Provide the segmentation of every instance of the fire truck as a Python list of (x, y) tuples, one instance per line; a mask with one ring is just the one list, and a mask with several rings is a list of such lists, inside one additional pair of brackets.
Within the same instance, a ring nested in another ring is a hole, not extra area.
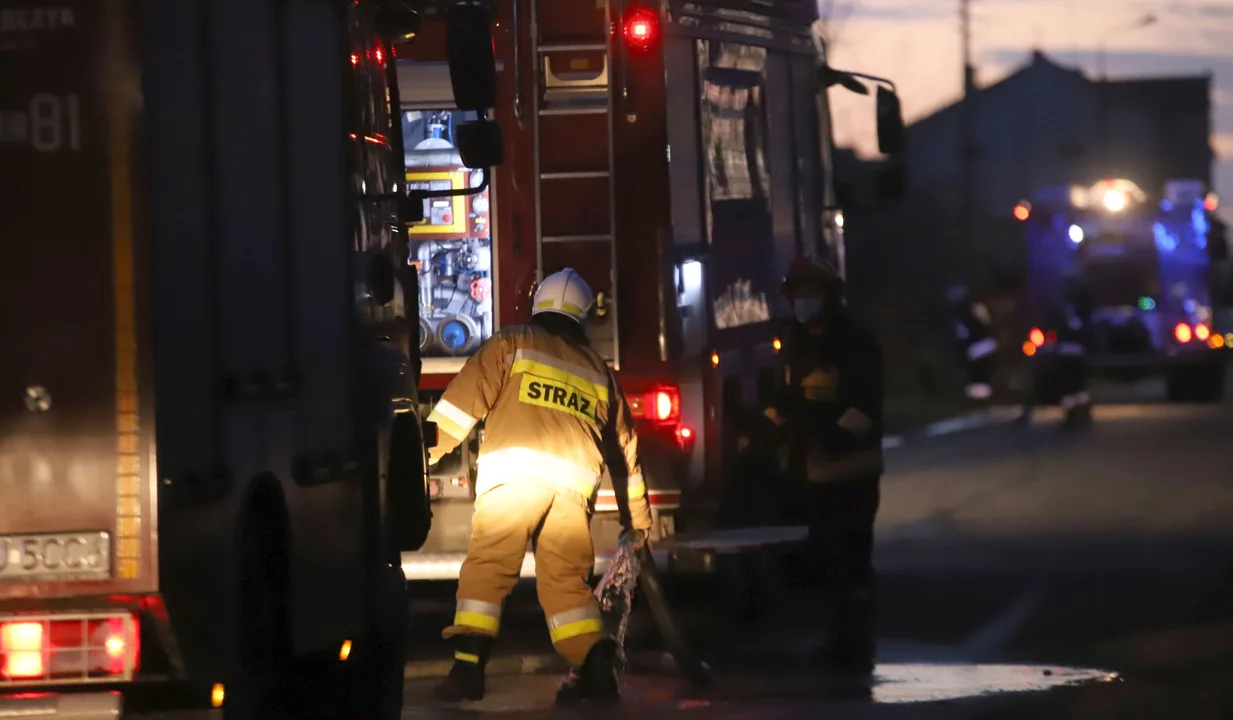
[[(0, 613), (0, 717), (322, 717), (399, 718), (401, 710), (407, 623), (406, 587), (397, 558), (422, 544), (430, 523), (424, 448), (435, 430), (417, 415), (418, 345), (414, 342), (416, 275), (407, 268), (404, 225), (434, 193), (405, 194), (392, 41), (414, 35), (419, 18), (408, 5), (362, 0), (222, 1), (8, 0), (0, 4), (0, 164), (6, 256), (0, 271)], [(465, 4), (446, 16), (461, 107), (487, 108), (495, 78), (488, 17)], [(491, 119), (456, 128), (473, 165), (499, 161), (499, 129)]]
[[(528, 321), (532, 292), (541, 278), (567, 266), (581, 273), (597, 293), (597, 313), (589, 325), (589, 340), (615, 371), (637, 421), (659, 563), (670, 571), (706, 571), (710, 555), (688, 551), (682, 539), (712, 532), (726, 468), (737, 444), (736, 419), (751, 410), (772, 376), (776, 351), (775, 322), (790, 312), (778, 289), (789, 262), (800, 253), (819, 253), (843, 267), (842, 213), (835, 200), (828, 88), (875, 95), (880, 147), (889, 158), (881, 186), (891, 197), (902, 184), (903, 119), (892, 82), (829, 67), (814, 0), (596, 0), (518, 0), (493, 4), (499, 91), (493, 113), (504, 129), (506, 161), (486, 191), (470, 198), (425, 203), (424, 222), (410, 227), (410, 264), (420, 277), (421, 398), (427, 410), (479, 345), (498, 327)], [(475, 116), (449, 104), (443, 38), (424, 33), (397, 49), (408, 185), (423, 188), (464, 188), (482, 183), (483, 177), (465, 170), (453, 145), (455, 129)], [(402, 557), (408, 580), (456, 579), (468, 541), (481, 425), (468, 441), (429, 472), (435, 522), (424, 548)], [(599, 572), (615, 547), (620, 522), (610, 480), (603, 480), (592, 519)], [(521, 572), (534, 576), (534, 556), (528, 552)]]
[[(1214, 302), (1214, 268), (1228, 257), (1224, 236), (1212, 232), (1217, 199), (1196, 180), (1169, 181), (1161, 196), (1152, 197), (1131, 180), (1111, 179), (1088, 187), (1074, 186), (1041, 189), (1033, 200), (1020, 202), (1013, 211), (1025, 230), (1028, 264), (1025, 309), (1032, 327), (1022, 347), (1027, 356), (1043, 355), (1056, 340), (1058, 328), (1050, 325), (1050, 318), (1060, 317), (1067, 283), (1084, 286), (1089, 302), (1089, 366), (1115, 378), (1132, 379), (1163, 372), (1171, 400), (1218, 400), (1223, 394), (1229, 353), (1219, 305)], [(1049, 395), (1046, 372), (1041, 394)]]

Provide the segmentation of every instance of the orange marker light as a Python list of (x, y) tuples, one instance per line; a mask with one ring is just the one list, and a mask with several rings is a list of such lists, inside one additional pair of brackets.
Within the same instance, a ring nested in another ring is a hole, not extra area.
[(779, 338), (774, 338), (772, 344), (773, 348), (777, 353), (782, 349), (782, 344)]
[(1031, 357), (1035, 355), (1037, 351), (1037, 345), (1029, 341), (1023, 344), (1022, 348), (1023, 352), (1027, 357)]
[(711, 361), (712, 365), (718, 367), (720, 360), (718, 353), (713, 352), (711, 356)]

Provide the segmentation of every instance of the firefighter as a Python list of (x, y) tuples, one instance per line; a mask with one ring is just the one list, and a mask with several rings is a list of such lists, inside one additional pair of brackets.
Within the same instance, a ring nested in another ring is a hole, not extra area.
[(998, 346), (993, 334), (991, 314), (985, 304), (974, 300), (966, 286), (954, 286), (948, 292), (948, 300), (951, 307), (955, 336), (963, 353), (966, 373), (965, 393), (971, 399), (979, 401), (988, 400), (992, 394), (993, 359)]
[(1058, 389), (1061, 393), (1060, 404), (1064, 412), (1067, 426), (1082, 426), (1091, 420), (1091, 398), (1087, 388), (1088, 368), (1087, 356), (1090, 309), (1085, 283), (1077, 276), (1070, 276), (1065, 279), (1065, 304), (1056, 321), (1057, 332), (1056, 365)]
[(793, 262), (782, 288), (793, 304), (795, 318), (781, 352), (783, 373), (774, 404), (766, 413), (779, 428), (786, 445), (789, 482), (800, 487), (809, 531), (805, 554), (820, 584), (830, 625), (825, 643), (816, 650), (814, 660), (840, 675), (867, 675), (874, 667), (875, 574), (872, 562), (874, 522), (880, 499), (883, 385), (881, 351), (878, 341), (853, 321), (843, 303), (843, 281), (829, 264), (809, 257)]
[(485, 437), (479, 452), (475, 507), (467, 556), (460, 571), (455, 621), (443, 634), (454, 646), (454, 662), (447, 680), (435, 691), (439, 701), (480, 700), (485, 692), (484, 670), (499, 628), (502, 603), (517, 581), (529, 541), (535, 553), (538, 594), (555, 648), (577, 672), (558, 692), (557, 703), (617, 701), (616, 642), (604, 636), (600, 610), (588, 584), (594, 556), (589, 519), (604, 468), (609, 467), (629, 538), (637, 548), (646, 544), (652, 524), (630, 406), (605, 362), (588, 344), (584, 326), (596, 303), (590, 287), (576, 272), (567, 268), (546, 278), (535, 292), (530, 324), (502, 329), (480, 347), (446, 389), (428, 419), (437, 423), (441, 442), (429, 452), (431, 465), (456, 448), (479, 421), (487, 418)]

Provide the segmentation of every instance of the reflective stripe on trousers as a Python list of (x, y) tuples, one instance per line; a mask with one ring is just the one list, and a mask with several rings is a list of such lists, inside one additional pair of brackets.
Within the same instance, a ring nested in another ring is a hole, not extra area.
[(987, 383), (972, 383), (967, 386), (965, 391), (968, 397), (974, 399), (988, 399), (992, 394), (992, 387)]
[(582, 635), (602, 633), (603, 629), (602, 617), (598, 607), (593, 604), (588, 606), (562, 612), (548, 617), (547, 622), (550, 633), (550, 637), (554, 645), (566, 640)]
[(457, 602), (454, 625), (479, 629), (485, 634), (497, 634), (500, 625), (501, 605), (477, 600), (464, 599)]
[(973, 360), (981, 359), (994, 353), (997, 349), (997, 342), (992, 338), (986, 338), (974, 343), (968, 347), (967, 354), (968, 359)]

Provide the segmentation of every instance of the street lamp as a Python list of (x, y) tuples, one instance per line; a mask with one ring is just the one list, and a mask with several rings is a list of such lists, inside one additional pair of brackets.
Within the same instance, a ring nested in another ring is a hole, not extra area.
[(1098, 41), (1098, 75), (1102, 82), (1107, 81), (1106, 68), (1106, 45), (1109, 40), (1121, 34), (1151, 26), (1157, 22), (1157, 17), (1153, 14), (1147, 13), (1130, 24), (1117, 26), (1107, 31)]

